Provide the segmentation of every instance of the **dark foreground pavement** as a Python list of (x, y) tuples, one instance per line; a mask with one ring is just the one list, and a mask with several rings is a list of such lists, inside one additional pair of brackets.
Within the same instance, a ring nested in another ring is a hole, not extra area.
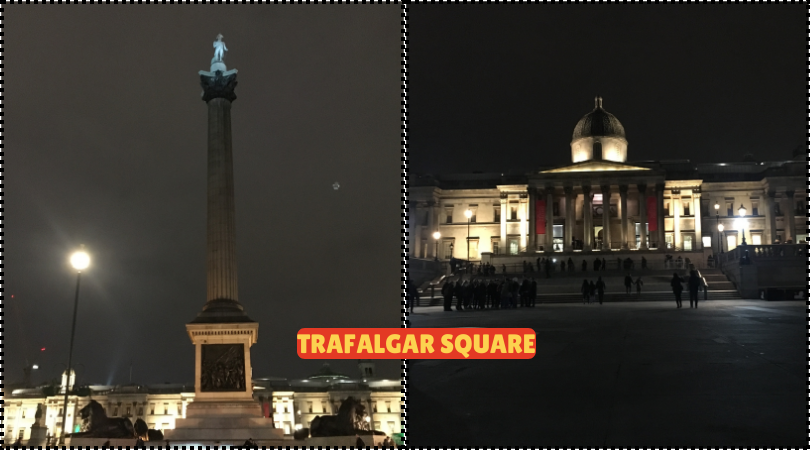
[(412, 327), (531, 327), (537, 332), (537, 354), (532, 360), (468, 361), (411, 360), (408, 365), (407, 442), (410, 447), (469, 446), (742, 446), (789, 446), (806, 448), (808, 443), (807, 410), (807, 347), (806, 308), (804, 302), (728, 301), (702, 301), (699, 309), (689, 309), (688, 297), (682, 310), (671, 303), (655, 302), (600, 304), (552, 304), (524, 309), (497, 311), (443, 312), (440, 307), (420, 308), (411, 317)]

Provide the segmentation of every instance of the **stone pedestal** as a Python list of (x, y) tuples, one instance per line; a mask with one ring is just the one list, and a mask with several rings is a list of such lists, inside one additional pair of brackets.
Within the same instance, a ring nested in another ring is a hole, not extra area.
[(26, 445), (29, 447), (33, 447), (44, 446), (46, 443), (48, 431), (47, 427), (35, 423), (31, 428), (30, 437)]

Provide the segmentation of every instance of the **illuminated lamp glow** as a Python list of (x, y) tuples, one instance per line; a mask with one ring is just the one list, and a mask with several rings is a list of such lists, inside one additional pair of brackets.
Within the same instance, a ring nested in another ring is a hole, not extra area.
[(86, 252), (82, 251), (77, 251), (71, 255), (70, 260), (71, 265), (77, 270), (81, 271), (89, 267), (90, 261), (90, 257)]

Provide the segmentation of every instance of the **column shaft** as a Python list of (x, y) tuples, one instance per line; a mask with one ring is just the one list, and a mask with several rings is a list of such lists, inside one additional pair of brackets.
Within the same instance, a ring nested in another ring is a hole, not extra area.
[(695, 250), (703, 250), (702, 237), (701, 207), (701, 193), (693, 191), (693, 203), (694, 217), (695, 225), (694, 223), (695, 237), (696, 241), (694, 247)]
[(660, 183), (656, 185), (657, 213), (657, 224), (658, 248), (664, 250), (666, 249), (665, 234), (664, 197), (665, 184)]
[(786, 191), (787, 201), (786, 209), (784, 213), (785, 217), (786, 224), (785, 229), (787, 235), (786, 240), (791, 240), (796, 243), (795, 211), (795, 191)]
[(508, 207), (508, 198), (502, 194), (500, 201), (501, 214), (500, 215), (500, 235), (499, 254), (508, 254), (508, 249), (506, 248), (507, 242), (507, 214), (509, 214)]
[(591, 251), (593, 242), (593, 229), (591, 189), (591, 185), (583, 185), (582, 187), (584, 196), (583, 211), (583, 221), (584, 225), (583, 236), (583, 251)]
[(629, 248), (628, 241), (628, 224), (627, 203), (627, 199), (628, 185), (619, 185), (620, 198), (621, 230), (621, 249), (625, 250)]
[(639, 196), (639, 221), (640, 223), (639, 228), (640, 244), (639, 249), (646, 250), (648, 249), (647, 238), (647, 226), (648, 220), (646, 208), (647, 200), (647, 195), (646, 190), (647, 186), (643, 184), (638, 184)]
[(238, 300), (235, 242), (235, 217), (233, 171), (231, 124), (231, 102), (223, 98), (215, 98), (208, 101), (208, 161), (207, 266), (207, 301), (221, 299)]
[(680, 226), (681, 208), (682, 208), (680, 196), (673, 195), (672, 201), (674, 213), (674, 245), (676, 249), (682, 250), (682, 240), (680, 232)]
[(573, 227), (575, 219), (575, 198), (573, 192), (573, 188), (570, 186), (564, 186), (565, 198), (565, 211), (566, 215), (564, 233), (564, 248), (567, 253), (573, 250), (572, 242), (573, 234)]
[(603, 235), (602, 250), (608, 251), (611, 249), (610, 226), (610, 201), (611, 191), (609, 185), (603, 185), (601, 188), (603, 207), (603, 215), (602, 219), (603, 225)]
[(553, 187), (546, 187), (545, 192), (546, 196), (546, 249), (549, 253), (554, 251), (553, 238)]

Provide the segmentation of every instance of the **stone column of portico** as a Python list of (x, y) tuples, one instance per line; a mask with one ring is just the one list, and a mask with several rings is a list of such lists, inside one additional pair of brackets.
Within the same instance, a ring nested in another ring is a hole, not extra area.
[(536, 200), (539, 194), (536, 189), (531, 188), (528, 190), (529, 194), (528, 207), (529, 211), (528, 216), (528, 239), (527, 250), (530, 254), (536, 251), (538, 244), (538, 236), (536, 228)]
[(657, 248), (662, 249), (666, 249), (665, 236), (665, 227), (664, 204), (664, 194), (665, 184), (659, 182), (656, 186), (657, 214), (656, 213), (657, 221), (657, 235), (658, 239)]
[(501, 214), (500, 215), (500, 233), (499, 254), (509, 254), (506, 247), (507, 239), (507, 214), (510, 212), (507, 210), (508, 204), (508, 198), (505, 194), (501, 194), (500, 203)]
[(626, 250), (629, 248), (628, 243), (628, 226), (627, 203), (627, 199), (628, 185), (619, 185), (620, 200), (620, 204), (621, 224), (620, 228), (621, 234), (621, 249)]
[(433, 233), (438, 231), (438, 227), (436, 223), (436, 203), (432, 201), (428, 203), (428, 226), (427, 228), (429, 236), (428, 242), (429, 250), (425, 253), (430, 255), (434, 258), (438, 258), (438, 246), (436, 242), (435, 238), (433, 238)]
[(528, 212), (528, 194), (521, 194), (519, 201), (519, 207), (518, 211), (520, 222), (520, 250), (524, 252), (527, 248), (528, 240), (528, 224), (527, 220)]
[(603, 207), (603, 215), (602, 219), (603, 223), (603, 235), (602, 250), (610, 251), (611, 248), (610, 241), (610, 201), (611, 191), (609, 185), (602, 185), (601, 188)]
[(701, 193), (699, 192), (693, 191), (693, 200), (694, 220), (695, 240), (696, 240), (694, 248), (696, 250), (703, 250), (702, 237), (701, 208)]
[(583, 251), (592, 251), (593, 221), (592, 216), (591, 185), (582, 185), (583, 195), (584, 193), (583, 214), (583, 222), (584, 226), (583, 233)]
[(567, 253), (573, 250), (572, 242), (573, 234), (573, 228), (575, 217), (575, 198), (572, 186), (564, 186), (565, 200), (565, 211), (566, 215), (564, 233), (564, 249)]
[(776, 192), (771, 190), (766, 193), (766, 220), (768, 225), (769, 231), (768, 241), (767, 242), (771, 244), (775, 243), (777, 235), (776, 214), (776, 202), (775, 200)]
[(786, 191), (787, 200), (787, 204), (785, 210), (785, 217), (786, 225), (785, 230), (787, 235), (785, 240), (791, 240), (796, 243), (796, 238), (795, 213), (795, 192), (791, 190)]
[(679, 194), (673, 194), (672, 199), (673, 211), (673, 223), (674, 221), (673, 231), (674, 237), (673, 235), (674, 248), (682, 250), (682, 238), (680, 232), (680, 217), (682, 205), (681, 198)]
[(553, 235), (553, 196), (554, 188), (551, 186), (546, 186), (545, 190), (546, 202), (546, 249), (547, 252), (554, 252)]
[(637, 187), (639, 191), (639, 215), (640, 229), (639, 233), (640, 239), (640, 249), (644, 250), (648, 250), (647, 237), (647, 225), (648, 221), (646, 208), (647, 198), (647, 194), (646, 192), (647, 188), (646, 184), (638, 184)]

